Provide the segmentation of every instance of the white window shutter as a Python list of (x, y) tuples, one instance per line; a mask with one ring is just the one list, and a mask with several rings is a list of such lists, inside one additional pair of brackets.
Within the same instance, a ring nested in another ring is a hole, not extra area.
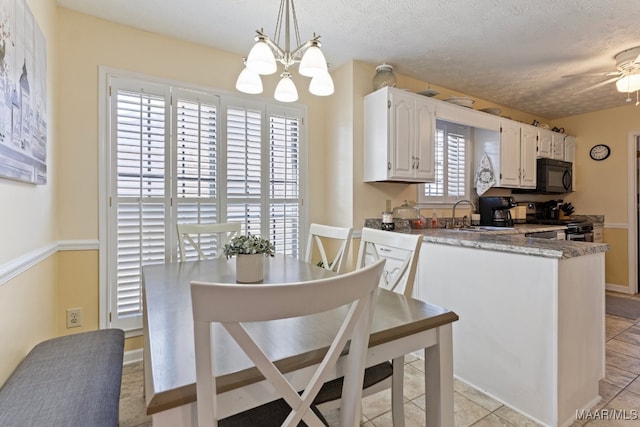
[(161, 88), (152, 87), (148, 90), (142, 87), (131, 88), (114, 84), (112, 88), (112, 159), (115, 164), (112, 173), (113, 180), (112, 227), (110, 251), (113, 261), (109, 269), (109, 281), (114, 290), (109, 308), (112, 326), (128, 329), (139, 323), (142, 308), (141, 297), (141, 269), (143, 265), (164, 262), (166, 258), (165, 245), (167, 206), (167, 185), (165, 172), (167, 128), (167, 108), (166, 95)]

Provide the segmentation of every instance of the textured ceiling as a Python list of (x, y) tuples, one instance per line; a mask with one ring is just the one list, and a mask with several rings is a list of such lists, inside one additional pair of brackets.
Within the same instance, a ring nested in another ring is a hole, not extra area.
[[(307, 40), (315, 32), (322, 35), (323, 50), (332, 67), (336, 68), (352, 59), (376, 65), (387, 61), (399, 73), (512, 108), (551, 119), (627, 105), (626, 94), (617, 92), (613, 83), (577, 95), (578, 91), (607, 79), (603, 77), (562, 78), (562, 75), (615, 70), (614, 56), (621, 51), (640, 45), (640, 0), (315, 0), (297, 0), (295, 4), (302, 39)], [(57, 0), (60, 6), (141, 29), (207, 45), (246, 56), (252, 45), (255, 30), (262, 28), (272, 36), (280, 0)]]

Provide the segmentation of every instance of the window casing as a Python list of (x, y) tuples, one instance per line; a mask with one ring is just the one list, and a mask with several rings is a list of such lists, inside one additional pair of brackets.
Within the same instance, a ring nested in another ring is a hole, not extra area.
[(435, 157), (435, 174), (436, 178), (433, 183), (418, 185), (418, 200), (420, 204), (437, 205), (448, 205), (462, 199), (468, 199), (470, 191), (470, 160), (472, 156), (471, 149), (471, 131), (468, 126), (437, 120), (436, 124), (434, 153)]
[[(107, 123), (106, 154), (109, 166), (105, 170), (106, 191), (109, 197), (105, 207), (106, 225), (106, 274), (108, 326), (130, 330), (141, 328), (141, 274), (143, 265), (178, 260), (176, 223), (219, 222), (241, 222), (242, 232), (263, 235), (275, 242), (277, 252), (298, 257), (306, 213), (303, 209), (303, 190), (306, 184), (302, 166), (305, 162), (304, 108), (259, 103), (204, 91), (180, 88), (175, 85), (108, 75), (105, 79), (109, 87)], [(205, 252), (216, 252), (218, 248), (214, 237), (201, 240)], [(197, 259), (196, 251), (187, 251), (186, 260)]]

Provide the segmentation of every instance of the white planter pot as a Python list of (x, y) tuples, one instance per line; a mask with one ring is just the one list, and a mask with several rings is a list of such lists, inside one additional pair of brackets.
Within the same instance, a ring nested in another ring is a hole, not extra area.
[(249, 255), (236, 255), (236, 282), (241, 283), (255, 283), (263, 280), (264, 262), (265, 254), (253, 254)]

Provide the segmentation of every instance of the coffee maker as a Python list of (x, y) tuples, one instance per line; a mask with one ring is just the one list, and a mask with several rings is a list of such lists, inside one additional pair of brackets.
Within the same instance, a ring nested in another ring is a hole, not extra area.
[(513, 207), (517, 206), (512, 197), (504, 196), (492, 196), (490, 197), (480, 197), (479, 200), (480, 224), (485, 226), (508, 227), (513, 227), (513, 221), (510, 210)]

